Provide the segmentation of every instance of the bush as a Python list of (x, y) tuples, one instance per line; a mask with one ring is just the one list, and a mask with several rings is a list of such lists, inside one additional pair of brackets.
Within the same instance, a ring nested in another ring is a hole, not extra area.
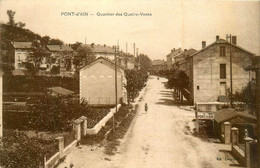
[(42, 162), (44, 156), (51, 155), (56, 152), (58, 151), (58, 149), (57, 144), (53, 141), (47, 141), (41, 140), (34, 138), (30, 139), (24, 134), (17, 132), (11, 132), (7, 134), (4, 134), (3, 142), (0, 148), (0, 165), (6, 168), (30, 168), (39, 167), (39, 166)]

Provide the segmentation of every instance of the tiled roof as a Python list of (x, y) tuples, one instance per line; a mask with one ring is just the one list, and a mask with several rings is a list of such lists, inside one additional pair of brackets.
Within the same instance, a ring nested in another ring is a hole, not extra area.
[[(104, 60), (109, 63), (113, 65), (114, 67), (115, 63), (114, 62), (109, 59), (108, 59), (104, 57), (98, 57), (96, 60), (85, 66), (80, 69), (81, 70), (82, 70), (86, 69), (94, 64), (99, 60), (101, 59)], [(121, 68), (121, 69), (125, 70), (126, 69), (122, 66), (118, 64), (117, 63), (117, 67)]]
[(59, 52), (64, 51), (72, 51), (74, 50), (70, 47), (66, 45), (47, 45), (47, 48), (51, 51), (61, 51)]
[(162, 60), (153, 60), (152, 63), (152, 65), (162, 65), (166, 64), (166, 62)]
[(184, 51), (180, 48), (178, 49), (177, 49), (167, 55), (167, 58), (169, 56), (174, 57), (182, 53)]
[(215, 120), (217, 123), (221, 123), (229, 120), (233, 118), (238, 117), (248, 118), (256, 121), (256, 116), (249, 114), (246, 112), (239, 112), (234, 110), (236, 109), (223, 109), (219, 111), (215, 114)]
[(183, 52), (180, 54), (175, 57), (178, 57), (190, 56), (197, 52), (198, 51), (192, 48), (188, 50)]
[(94, 44), (92, 45), (90, 44), (86, 44), (81, 46), (87, 46), (92, 48), (93, 49), (93, 53), (103, 53), (114, 54), (115, 52), (113, 48), (109, 46), (103, 45), (98, 45)]
[(12, 42), (10, 43), (14, 46), (13, 47), (18, 49), (19, 48), (29, 49), (32, 48), (32, 42)]
[(69, 95), (74, 94), (74, 92), (70, 90), (60, 87), (51, 87), (47, 89), (49, 90), (60, 95), (64, 95), (65, 96)]

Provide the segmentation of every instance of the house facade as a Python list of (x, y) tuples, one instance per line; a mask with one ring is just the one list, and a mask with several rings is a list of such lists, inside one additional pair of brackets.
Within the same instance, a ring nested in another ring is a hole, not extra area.
[(93, 44), (89, 44), (81, 45), (77, 48), (86, 46), (92, 48), (93, 52), (96, 57), (97, 58), (101, 57), (111, 59), (109, 60), (114, 60), (115, 54), (115, 49), (112, 47), (105, 45), (96, 44), (92, 43)]
[(67, 71), (74, 71), (73, 63), (72, 58), (73, 60), (73, 53), (74, 51), (70, 46), (66, 45), (47, 45), (46, 47), (49, 52), (50, 50), (50, 60), (48, 63), (41, 65), (44, 67), (48, 70), (52, 70), (50, 69), (55, 66), (59, 66), (60, 68), (61, 73)]
[(33, 47), (32, 42), (11, 42), (12, 46), (13, 47), (11, 51), (11, 55), (13, 56), (14, 64), (14, 69), (17, 70), (22, 70), (26, 69), (26, 65), (27, 59), (29, 55), (32, 51)]
[[(190, 57), (191, 65), (191, 72), (192, 76), (190, 80), (191, 84), (190, 93), (191, 91), (190, 100), (192, 103), (197, 102), (213, 102), (218, 100), (219, 96), (228, 96), (230, 90), (231, 82), (230, 63), (232, 66), (232, 87), (233, 93), (242, 91), (243, 87), (246, 87), (249, 82), (253, 78), (254, 74), (251, 72), (245, 71), (245, 68), (252, 64), (252, 57), (254, 54), (238, 46), (236, 42), (237, 42), (236, 37), (232, 37), (232, 41), (231, 45), (227, 40), (219, 39), (219, 36), (216, 36), (216, 41), (213, 43), (207, 46), (205, 41), (202, 42), (202, 49), (197, 52)], [(232, 57), (232, 64), (230, 61), (230, 57)]]
[(167, 70), (167, 63), (163, 60), (153, 60), (152, 63), (152, 73), (156, 73), (155, 74), (159, 73), (159, 71), (163, 70)]
[[(80, 69), (80, 98), (84, 98), (91, 106), (109, 106), (114, 105), (116, 104), (115, 95), (115, 64), (111, 61), (108, 59), (103, 57), (99, 57), (93, 62)], [(124, 68), (121, 66), (117, 65), (117, 103), (127, 103), (127, 93), (125, 87), (124, 89), (124, 85), (126, 85), (126, 81), (124, 72)]]
[(183, 52), (183, 51), (181, 48), (177, 49), (173, 48), (171, 51), (171, 53), (170, 53), (166, 56), (167, 68), (167, 69), (171, 69), (175, 61), (174, 58)]

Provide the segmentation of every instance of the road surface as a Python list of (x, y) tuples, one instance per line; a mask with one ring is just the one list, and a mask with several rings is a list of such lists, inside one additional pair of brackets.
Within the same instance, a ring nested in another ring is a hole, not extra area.
[[(219, 150), (214, 143), (205, 142), (191, 134), (194, 127), (192, 120), (194, 117), (194, 112), (180, 109), (174, 102), (172, 96), (172, 91), (164, 88), (164, 83), (167, 79), (160, 78), (158, 81), (155, 76), (148, 81), (144, 96), (139, 103), (139, 108), (136, 117), (133, 122), (127, 133), (122, 141), (117, 154), (113, 156), (109, 156), (105, 155), (101, 148), (97, 149), (93, 152), (93, 147), (82, 146), (82, 148), (71, 152), (63, 163), (58, 167), (63, 168), (71, 163), (72, 163), (77, 167), (94, 167), (101, 168), (99, 167), (137, 168), (208, 168), (229, 167), (227, 162), (216, 160), (219, 155)], [(145, 114), (144, 106), (146, 102), (148, 105), (148, 112)]]

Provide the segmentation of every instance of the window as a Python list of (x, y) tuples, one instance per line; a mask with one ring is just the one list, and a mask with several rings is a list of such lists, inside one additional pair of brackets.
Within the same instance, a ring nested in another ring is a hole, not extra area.
[(226, 79), (226, 64), (220, 64), (220, 79)]
[(225, 46), (220, 46), (220, 56), (226, 56), (226, 53)]
[(21, 68), (22, 66), (22, 64), (20, 63), (18, 63), (18, 67)]
[(201, 87), (197, 86), (197, 90), (201, 89), (199, 88)]

